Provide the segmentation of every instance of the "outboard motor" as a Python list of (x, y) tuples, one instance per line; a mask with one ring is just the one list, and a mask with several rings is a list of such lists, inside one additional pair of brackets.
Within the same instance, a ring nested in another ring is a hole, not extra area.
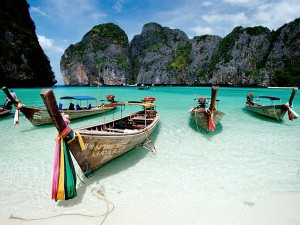
[(251, 93), (247, 94), (247, 98), (246, 96), (247, 102), (252, 102), (253, 100), (253, 93)]
[(116, 102), (114, 100), (115, 96), (111, 94), (109, 94), (106, 96), (107, 100), (107, 101), (112, 102)]
[(201, 106), (205, 106), (206, 102), (206, 98), (204, 97), (200, 97), (198, 100), (199, 105)]
[[(153, 97), (144, 97), (141, 101), (145, 103), (153, 103), (155, 100), (155, 98)], [(154, 110), (154, 107), (148, 107), (150, 108), (145, 108), (148, 110)]]
[(155, 99), (154, 97), (145, 97), (140, 101), (144, 102), (148, 102), (152, 103), (156, 100)]

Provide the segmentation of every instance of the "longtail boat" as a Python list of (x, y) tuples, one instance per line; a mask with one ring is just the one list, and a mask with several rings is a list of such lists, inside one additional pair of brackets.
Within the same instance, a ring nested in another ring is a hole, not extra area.
[[(255, 113), (272, 119), (278, 121), (282, 121), (282, 120), (285, 115), (287, 111), (288, 113), (288, 118), (291, 120), (295, 119), (299, 116), (298, 115), (293, 109), (292, 111), (292, 102), (295, 96), (298, 89), (297, 87), (292, 87), (292, 92), (289, 99), (287, 103), (283, 104), (274, 104), (274, 101), (280, 101), (281, 99), (277, 97), (269, 96), (258, 96), (254, 97), (252, 93), (247, 94), (246, 98), (245, 107), (247, 110)], [(270, 100), (271, 103), (268, 105), (263, 105), (257, 102), (262, 99), (266, 99)]]
[[(159, 121), (160, 117), (155, 108), (154, 102), (155, 98), (151, 97), (146, 97), (140, 102), (130, 102), (126, 103), (118, 102), (113, 104), (126, 106), (126, 104), (141, 105), (144, 109), (129, 115), (108, 121), (93, 125), (75, 129), (74, 132), (78, 138), (76, 138), (67, 145), (81, 169), (88, 178), (94, 171), (115, 158), (145, 143), (146, 147), (153, 151), (155, 150), (154, 145), (151, 149), (151, 140), (150, 135), (156, 127)], [(49, 89), (46, 89), (41, 92), (41, 96), (52, 120), (59, 133), (64, 133), (67, 127), (68, 127), (61, 113), (57, 109), (57, 105), (53, 91)]]
[(197, 106), (192, 107), (189, 111), (193, 119), (195, 120), (196, 124), (203, 128), (206, 132), (214, 131), (216, 126), (220, 121), (225, 114), (217, 109), (216, 106), (216, 101), (220, 101), (216, 99), (217, 95), (218, 87), (213, 85), (212, 89), (210, 103), (209, 103), (207, 98), (205, 97), (201, 97), (195, 100), (199, 101)]
[[(2, 89), (6, 95), (12, 102), (15, 105), (16, 109), (21, 111), (25, 116), (34, 126), (38, 126), (46, 124), (53, 123), (46, 109), (41, 107), (29, 106), (22, 104), (20, 100), (13, 98), (7, 88), (8, 87), (3, 87)], [(75, 107), (71, 101), (67, 108), (64, 108), (62, 104), (59, 105), (59, 111), (69, 115), (69, 119), (72, 120), (80, 118), (99, 114), (116, 109), (116, 106), (110, 103), (106, 104), (97, 105), (91, 106), (93, 105), (89, 104), (85, 107), (81, 107), (78, 103)], [(96, 98), (88, 96), (65, 96), (60, 99), (66, 99), (70, 100), (81, 101), (96, 100)], [(113, 96), (108, 94), (107, 99), (110, 100), (108, 97), (112, 97)]]
[[(12, 109), (12, 105), (11, 101), (7, 98), (6, 97), (6, 101), (0, 108), (0, 117), (3, 117), (11, 114)], [(17, 98), (17, 97), (13, 90), (10, 90), (11, 94), (10, 95), (15, 98)]]
[(10, 109), (6, 109), (0, 108), (0, 117), (3, 117), (11, 114), (11, 110)]

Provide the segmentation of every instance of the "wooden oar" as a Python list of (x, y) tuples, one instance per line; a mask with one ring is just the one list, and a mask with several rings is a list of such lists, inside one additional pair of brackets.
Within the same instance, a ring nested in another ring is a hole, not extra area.
[[(61, 133), (66, 127), (67, 126), (64, 121), (58, 109), (58, 106), (53, 91), (50, 89), (44, 89), (40, 94), (42, 98), (48, 112), (51, 118), (51, 119), (59, 133)], [(80, 146), (77, 140), (75, 140), (68, 144), (69, 148), (77, 162), (80, 166), (83, 171), (87, 171), (87, 168), (89, 168), (89, 163), (84, 154), (81, 150)]]
[(211, 102), (209, 108), (209, 109), (212, 113), (215, 107), (215, 104), (217, 96), (218, 87), (217, 86), (213, 86), (212, 89), (211, 98)]
[(15, 106), (19, 105), (18, 104), (18, 101), (17, 103), (16, 99), (13, 98), (8, 89), (5, 85), (3, 88), (2, 86), (2, 89), (6, 95)]
[(289, 101), (288, 102), (290, 107), (292, 104), (292, 102), (295, 96), (298, 89), (298, 87), (293, 87), (293, 88)]

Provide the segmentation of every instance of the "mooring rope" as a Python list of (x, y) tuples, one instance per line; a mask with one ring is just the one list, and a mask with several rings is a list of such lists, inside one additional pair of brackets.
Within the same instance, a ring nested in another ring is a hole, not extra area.
[[(143, 144), (140, 145), (150, 151), (155, 155), (157, 151), (156, 150), (155, 146), (151, 137), (151, 135), (148, 129), (146, 128), (144, 132), (145, 134), (146, 132), (147, 141)], [(150, 145), (150, 144), (147, 143), (151, 143), (152, 144), (152, 148)], [(146, 146), (147, 145), (149, 146)]]
[(199, 133), (200, 133), (199, 126), (197, 122), (197, 111), (195, 111), (195, 117), (196, 125), (198, 132)]
[(276, 109), (275, 110), (275, 105), (273, 105), (273, 109), (275, 117), (276, 117), (277, 121), (281, 121), (280, 120), (277, 116)]
[[(91, 193), (98, 198), (105, 201), (106, 203), (106, 213), (98, 215), (90, 215), (78, 213), (68, 213), (55, 215), (46, 217), (32, 218), (26, 218), (15, 216), (12, 213), (9, 218), (12, 219), (16, 219), (26, 221), (30, 221), (43, 220), (60, 217), (63, 216), (73, 216), (92, 217), (90, 218), (99, 217), (104, 217), (100, 224), (101, 225), (104, 223), (110, 213), (112, 213), (115, 207), (113, 203), (108, 201), (108, 200), (105, 195), (105, 189), (103, 186), (97, 187), (93, 187), (89, 185), (88, 187), (91, 188)], [(77, 176), (81, 181), (84, 185), (85, 183), (77, 174), (77, 175)], [(112, 206), (110, 209), (110, 205)]]

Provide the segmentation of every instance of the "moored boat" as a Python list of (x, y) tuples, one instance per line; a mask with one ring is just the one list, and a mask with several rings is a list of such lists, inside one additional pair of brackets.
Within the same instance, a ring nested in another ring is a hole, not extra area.
[(225, 114), (217, 109), (216, 106), (216, 101), (220, 101), (216, 99), (217, 95), (218, 87), (213, 85), (211, 95), (211, 100), (209, 104), (208, 99), (204, 97), (201, 97), (197, 99), (198, 103), (198, 105), (193, 107), (189, 111), (192, 117), (195, 121), (197, 125), (198, 125), (208, 132), (213, 131), (215, 130), (215, 126), (220, 122), (222, 118)]
[(11, 109), (6, 109), (0, 108), (0, 117), (3, 117), (11, 114)]
[[(110, 103), (92, 106), (91, 104), (87, 104), (86, 107), (82, 107), (77, 103), (83, 101), (96, 100), (96, 98), (88, 96), (65, 96), (60, 99), (65, 99), (77, 101), (76, 109), (74, 103), (70, 102), (69, 106), (64, 108), (62, 103), (58, 106), (61, 113), (69, 114), (69, 119), (72, 120), (79, 118), (86, 117), (103, 113), (116, 109), (116, 106)], [(2, 88), (6, 95), (11, 101), (15, 105), (16, 109), (21, 111), (26, 117), (34, 126), (38, 126), (46, 124), (53, 123), (46, 109), (41, 107), (29, 106), (22, 104), (20, 100), (13, 98), (6, 87)]]
[[(281, 99), (277, 97), (269, 96), (260, 96), (254, 97), (252, 93), (247, 94), (246, 98), (247, 100), (245, 103), (245, 107), (247, 110), (255, 113), (272, 119), (278, 121), (282, 121), (283, 118), (288, 111), (288, 118), (291, 120), (295, 119), (299, 116), (298, 115), (293, 109), (292, 111), (292, 103), (298, 89), (299, 88), (296, 87), (292, 88), (292, 92), (289, 99), (287, 103), (283, 104), (274, 104), (274, 100), (276, 102), (281, 101)], [(270, 104), (266, 105), (261, 105), (258, 101), (262, 99), (265, 99), (270, 100)], [(256, 99), (255, 101), (253, 100)]]
[[(68, 146), (74, 157), (78, 163), (82, 171), (88, 176), (94, 171), (113, 159), (123, 154), (140, 145), (150, 138), (150, 135), (154, 130), (158, 123), (160, 118), (158, 113), (155, 109), (154, 98), (148, 98), (141, 102), (134, 102), (122, 103), (118, 102), (113, 104), (125, 106), (127, 104), (141, 105), (144, 109), (126, 116), (97, 124), (76, 129), (75, 132), (80, 135), (83, 141), (85, 150), (82, 150), (78, 139), (76, 137)], [(52, 120), (57, 129), (61, 133), (67, 126), (56, 106), (57, 104), (52, 90), (42, 90), (41, 95)]]
[(148, 86), (146, 86), (143, 84), (137, 87), (139, 88), (137, 89), (142, 90), (148, 90), (151, 88)]
[[(3, 117), (11, 114), (12, 108), (13, 103), (12, 103), (10, 99), (6, 97), (6, 101), (5, 102), (0, 108), (0, 117)], [(7, 90), (11, 96), (13, 99), (17, 99), (17, 97), (14, 91), (13, 90), (9, 90), (9, 91)]]

